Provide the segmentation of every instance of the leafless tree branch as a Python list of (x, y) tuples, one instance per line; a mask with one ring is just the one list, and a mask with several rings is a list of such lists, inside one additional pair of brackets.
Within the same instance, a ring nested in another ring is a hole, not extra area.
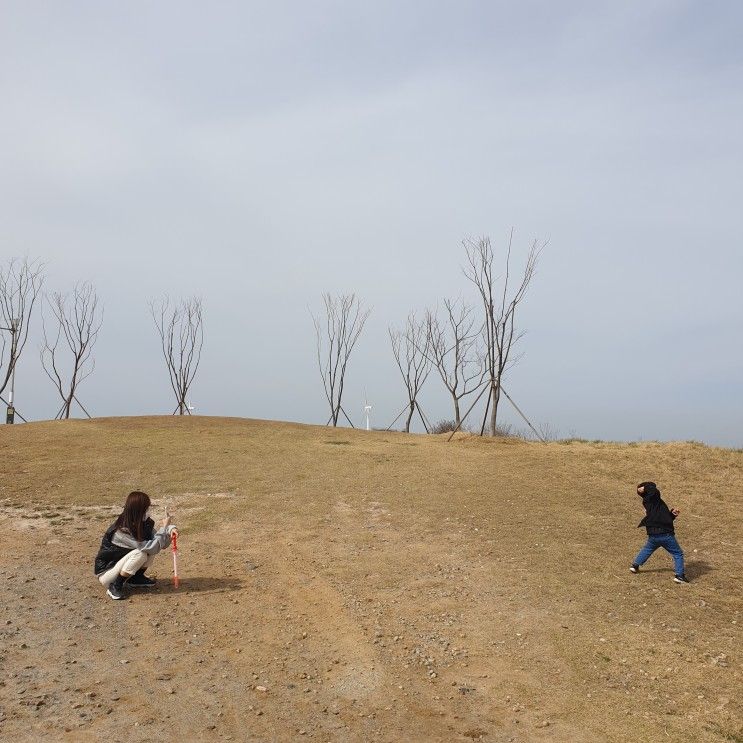
[(158, 302), (150, 302), (150, 311), (160, 338), (163, 355), (169, 375), (170, 384), (176, 399), (176, 407), (174, 412), (180, 415), (191, 414), (187, 402), (189, 390), (193, 382), (200, 363), (204, 337), (203, 332), (203, 312), (202, 299), (193, 296), (172, 306), (168, 297)]
[[(533, 242), (528, 252), (523, 273), (518, 284), (513, 288), (511, 277), (511, 257), (513, 234), (511, 229), (504, 264), (504, 272), (501, 278), (502, 286), (499, 292), (497, 285), (499, 279), (494, 272), (495, 256), (488, 236), (474, 240), (470, 239), (463, 242), (466, 255), (465, 275), (477, 289), (484, 311), (482, 334), (485, 350), (486, 381), (490, 389), (485, 413), (490, 412), (490, 434), (497, 435), (497, 415), (503, 376), (513, 360), (511, 352), (523, 333), (516, 332), (515, 319), (518, 307), (523, 300), (536, 270), (537, 262), (546, 243)], [(486, 425), (483, 420), (483, 432)]]
[(425, 318), (426, 328), (427, 354), (452, 398), (456, 425), (461, 426), (460, 400), (481, 388), (487, 373), (484, 355), (478, 343), (480, 332), (474, 329), (475, 321), (472, 307), (459, 300), (444, 299), (444, 320), (440, 320), (437, 312), (427, 310)]
[(392, 328), (388, 329), (394, 357), (406, 387), (408, 398), (408, 413), (404, 431), (409, 432), (413, 416), (417, 409), (426, 430), (428, 426), (418, 403), (418, 395), (431, 370), (431, 361), (429, 357), (428, 340), (428, 328), (427, 317), (419, 322), (413, 312), (407, 318), (405, 329), (399, 330)]
[[(77, 401), (83, 411), (87, 413), (76, 397), (79, 386), (94, 371), (95, 363), (92, 357), (92, 351), (102, 325), (103, 311), (99, 306), (98, 296), (89, 282), (75, 285), (71, 296), (55, 293), (45, 298), (57, 332), (47, 333), (47, 323), (42, 311), (43, 339), (40, 352), (42, 366), (45, 372), (54, 385), (62, 400), (62, 406), (56, 417), (62, 419), (69, 419), (73, 402)], [(71, 370), (66, 378), (60, 368), (62, 354), (71, 359)]]
[(328, 292), (322, 296), (325, 316), (323, 322), (310, 311), (316, 331), (316, 358), (323, 385), (324, 393), (330, 409), (330, 417), (328, 422), (337, 427), (341, 415), (346, 416), (341, 406), (349, 359), (371, 311), (370, 309), (363, 309), (360, 301), (354, 294), (333, 296)]
[[(45, 265), (37, 260), (26, 259), (11, 258), (0, 266), (0, 325), (3, 329), (0, 333), (0, 396), (8, 384), (27, 341), (33, 309), (43, 284)], [(6, 341), (9, 332), (10, 342)], [(8, 353), (6, 363), (6, 348)]]

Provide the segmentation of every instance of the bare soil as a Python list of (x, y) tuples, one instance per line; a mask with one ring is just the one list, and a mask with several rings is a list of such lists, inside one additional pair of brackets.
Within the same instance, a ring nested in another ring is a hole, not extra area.
[[(444, 437), (354, 431), (245, 420), (200, 418), (103, 419), (0, 427), (0, 739), (10, 741), (550, 741), (572, 743), (603, 741), (743, 741), (741, 678), (743, 453), (691, 444), (532, 443), (461, 436), (447, 444)], [(149, 491), (160, 513), (169, 502), (181, 532), (181, 588), (172, 587), (170, 554), (160, 555), (154, 565), (159, 587), (114, 603), (93, 576), (92, 562), (103, 532), (132, 488)], [(644, 538), (635, 482), (655, 479), (668, 503), (681, 509), (676, 533), (686, 552), (691, 585), (674, 585), (671, 557), (657, 552), (638, 576), (627, 569)]]

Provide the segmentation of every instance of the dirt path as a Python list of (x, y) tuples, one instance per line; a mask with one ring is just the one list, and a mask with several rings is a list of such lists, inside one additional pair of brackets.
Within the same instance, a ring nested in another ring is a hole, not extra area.
[[(591, 717), (591, 693), (567, 706), (556, 690), (581, 684), (580, 677), (560, 649), (562, 638), (586, 632), (594, 619), (569, 610), (549, 611), (524, 582), (523, 568), (491, 561), (488, 550), (476, 551), (457, 526), (433, 547), (424, 533), (377, 501), (360, 511), (339, 500), (315, 525), (244, 523), (249, 544), (225, 524), (217, 534), (185, 536), (182, 541), (183, 586), (176, 593), (169, 581), (169, 554), (158, 558), (159, 588), (133, 594), (128, 602), (110, 602), (89, 572), (89, 562), (112, 509), (51, 509), (35, 513), (5, 507), (1, 523), (8, 542), (0, 560), (2, 607), (2, 732), (6, 740), (143, 741), (152, 739), (270, 741), (276, 740), (593, 741), (596, 733), (575, 721)], [(198, 515), (203, 498), (185, 496), (180, 504), (182, 512)], [(607, 675), (606, 682), (616, 689), (628, 688), (630, 675)], [(732, 704), (732, 691), (716, 705), (722, 709)], [(729, 672), (719, 659), (716, 673)], [(628, 700), (631, 715), (636, 692)]]

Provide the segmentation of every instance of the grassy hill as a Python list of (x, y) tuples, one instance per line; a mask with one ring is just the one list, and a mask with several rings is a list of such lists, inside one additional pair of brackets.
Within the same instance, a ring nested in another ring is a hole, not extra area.
[[(0, 427), (0, 738), (10, 740), (461, 741), (743, 741), (741, 679), (743, 453), (691, 444), (532, 443), (461, 436), (448, 443), (441, 437), (324, 428), (239, 419), (154, 417), (41, 423)], [(121, 602), (110, 601), (92, 575), (92, 560), (104, 529), (132, 488), (150, 492), (159, 513), (169, 502), (181, 531), (181, 590), (171, 587), (169, 554), (157, 558), (158, 590)], [(633, 485), (655, 479), (669, 504), (681, 509), (676, 531), (687, 556), (691, 585), (675, 585), (669, 555), (657, 553), (638, 576), (627, 570), (645, 535), (636, 526), (643, 513)]]

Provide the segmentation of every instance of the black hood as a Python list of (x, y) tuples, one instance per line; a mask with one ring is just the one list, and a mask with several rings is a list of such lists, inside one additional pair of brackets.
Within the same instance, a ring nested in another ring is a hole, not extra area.
[(657, 487), (655, 483), (649, 481), (638, 484), (638, 488), (643, 487), (645, 491), (641, 494), (638, 493), (644, 500), (660, 496), (660, 492)]

